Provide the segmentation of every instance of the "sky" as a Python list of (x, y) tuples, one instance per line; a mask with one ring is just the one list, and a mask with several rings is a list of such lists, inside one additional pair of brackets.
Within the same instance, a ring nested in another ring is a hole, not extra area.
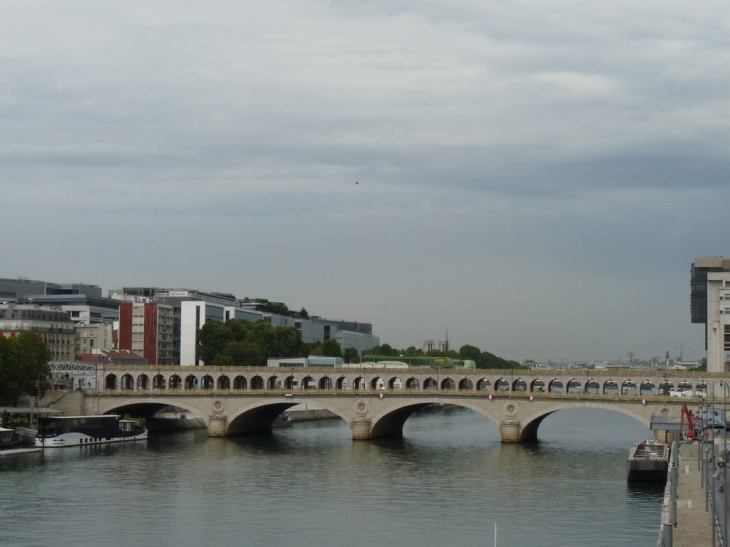
[(689, 271), (695, 256), (730, 255), (730, 7), (726, 2), (531, 0), (365, 0), (175, 1), (5, 0), (0, 25), (0, 276), (97, 284), (106, 290), (130, 285), (187, 288), (272, 299), (326, 318), (370, 322), (382, 342), (401, 349), (448, 337), (452, 349), (468, 344), (510, 360), (568, 361), (663, 357), (703, 357), (704, 326), (689, 323)]

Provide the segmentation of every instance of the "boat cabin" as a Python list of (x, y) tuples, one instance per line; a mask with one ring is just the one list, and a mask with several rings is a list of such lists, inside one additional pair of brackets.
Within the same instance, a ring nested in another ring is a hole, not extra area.
[(12, 447), (13, 441), (14, 429), (9, 429), (0, 427), (0, 449), (4, 449)]

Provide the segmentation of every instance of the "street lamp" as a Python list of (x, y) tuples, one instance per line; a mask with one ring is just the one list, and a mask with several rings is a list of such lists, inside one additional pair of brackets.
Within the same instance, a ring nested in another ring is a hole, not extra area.
[(728, 464), (727, 457), (727, 400), (728, 386), (727, 381), (720, 381), (720, 384), (723, 388), (723, 419), (724, 423), (723, 448), (723, 462), (722, 473), (723, 479), (722, 484), (724, 501), (723, 520), (723, 544), (727, 546), (728, 536), (728, 521), (727, 514), (728, 510), (727, 465)]

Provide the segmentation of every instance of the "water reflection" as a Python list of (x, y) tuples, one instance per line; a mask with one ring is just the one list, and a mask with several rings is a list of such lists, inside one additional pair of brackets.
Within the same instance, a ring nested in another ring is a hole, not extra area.
[(586, 545), (605, 546), (651, 544), (657, 537), (663, 492), (655, 486), (641, 487), (626, 484), (624, 464), (630, 445), (648, 435), (646, 428), (622, 414), (590, 409), (559, 411), (544, 420), (538, 432), (539, 442), (528, 445), (501, 445), (497, 428), (489, 419), (468, 410), (447, 407), (441, 412), (414, 415), (405, 423), (404, 438), (353, 443), (348, 426), (340, 420), (298, 424), (269, 436), (210, 439), (203, 430), (152, 436), (146, 445), (104, 445), (0, 459), (0, 492), (13, 492), (14, 501), (3, 514), (7, 522), (43, 522), (43, 527), (6, 527), (8, 545), (24, 547), (48, 542), (47, 529), (54, 530), (54, 544), (88, 547), (154, 543), (160, 547), (205, 544), (228, 546), (251, 544), (303, 547), (329, 545), (367, 546), (397, 543), (405, 547), (468, 546), (491, 542), (494, 522), (499, 523), (500, 545)]

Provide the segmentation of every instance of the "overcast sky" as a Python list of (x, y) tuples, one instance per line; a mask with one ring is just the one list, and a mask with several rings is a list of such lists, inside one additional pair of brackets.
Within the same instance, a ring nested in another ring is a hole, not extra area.
[(663, 356), (703, 357), (703, 326), (689, 323), (689, 268), (695, 256), (730, 255), (730, 9), (726, 1), (655, 1), (325, 0), (101, 2), (5, 0), (0, 15), (0, 276), (98, 284), (107, 289), (138, 285), (189, 288), (266, 298), (330, 318), (371, 322), (382, 343), (405, 347), (448, 337), (453, 348), (467, 343), (509, 359), (576, 360)]

